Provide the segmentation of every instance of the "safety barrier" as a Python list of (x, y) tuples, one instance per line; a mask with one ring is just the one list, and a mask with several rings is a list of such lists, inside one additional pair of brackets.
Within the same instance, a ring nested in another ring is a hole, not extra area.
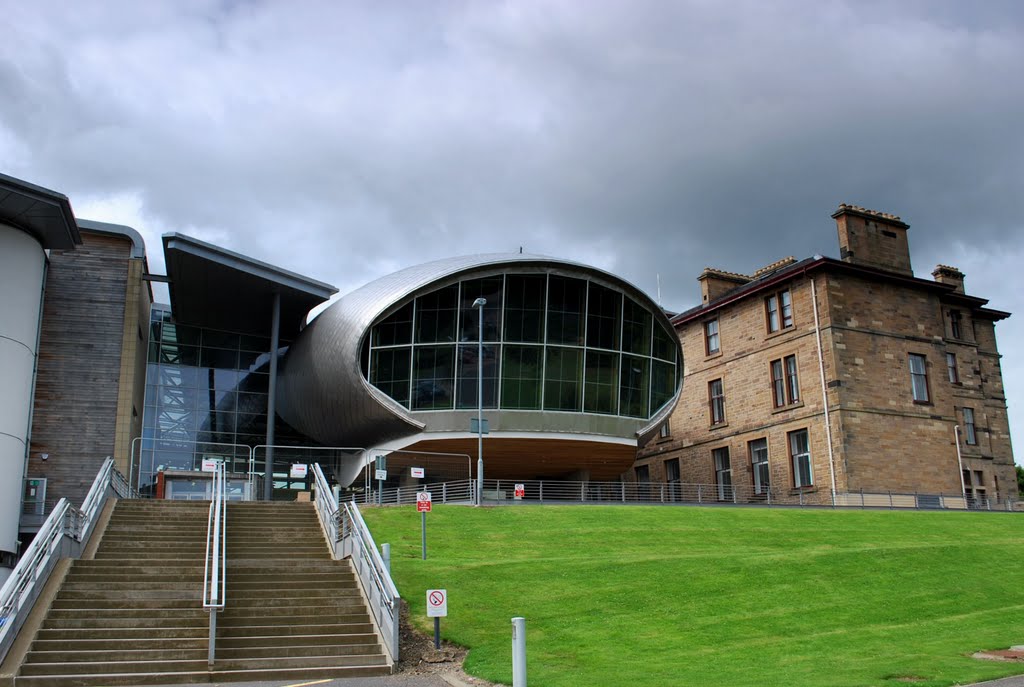
[(226, 465), (222, 462), (218, 462), (211, 476), (213, 481), (212, 496), (209, 509), (203, 587), (203, 608), (209, 612), (209, 630), (208, 663), (212, 666), (215, 660), (215, 646), (217, 613), (225, 608), (226, 584), (226, 522), (227, 518), (226, 477)]
[(88, 542), (100, 513), (111, 493), (123, 498), (131, 497), (133, 493), (123, 475), (115, 469), (113, 458), (106, 457), (80, 509), (73, 506), (65, 499), (59, 499), (33, 540), (0, 590), (0, 663), (4, 659), (39, 594), (40, 594), (57, 562), (65, 557), (78, 557)]
[[(964, 510), (1015, 511), (1018, 501), (978, 497), (965, 499), (962, 494), (949, 494), (885, 492), (846, 492), (837, 494), (834, 504), (829, 490), (797, 489), (743, 485), (703, 484), (688, 483), (560, 481), (552, 480), (502, 480), (484, 480), (483, 501), (484, 505), (499, 505), (526, 502), (543, 503), (672, 504), (865, 508), (935, 510)], [(417, 491), (430, 491), (434, 503), (475, 503), (475, 480), (459, 480), (450, 482), (419, 484), (368, 491), (345, 497), (354, 502), (369, 505), (415, 504)], [(523, 485), (521, 497), (516, 496), (516, 485)]]
[(351, 558), (363, 591), (381, 634), (383, 642), (393, 661), (397, 663), (399, 656), (399, 609), (400, 595), (356, 504), (349, 500), (335, 505), (333, 496), (319, 464), (313, 464), (313, 470), (316, 495), (315, 502), (319, 516), (335, 547), (335, 558)]

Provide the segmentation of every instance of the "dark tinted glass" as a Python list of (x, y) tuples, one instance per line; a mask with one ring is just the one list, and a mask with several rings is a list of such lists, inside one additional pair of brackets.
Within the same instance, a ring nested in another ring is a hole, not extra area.
[(549, 280), (548, 294), (547, 343), (577, 345), (583, 345), (583, 317), (587, 283), (582, 280), (555, 276), (551, 276)]
[(416, 301), (416, 321), (415, 326), (417, 343), (441, 343), (454, 341), (457, 309), (458, 285), (454, 284), (419, 297)]
[(504, 340), (514, 342), (539, 343), (543, 341), (546, 280), (545, 275), (508, 275), (506, 279), (504, 329)]
[(589, 288), (587, 327), (587, 347), (619, 350), (620, 325), (622, 302), (622, 298), (619, 293), (605, 287), (591, 283)]

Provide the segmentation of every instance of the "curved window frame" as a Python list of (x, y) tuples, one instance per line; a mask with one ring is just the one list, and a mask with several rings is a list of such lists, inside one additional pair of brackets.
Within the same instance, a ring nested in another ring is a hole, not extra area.
[[(462, 333), (476, 329), (477, 312), (465, 305), (475, 300), (474, 287), (501, 280), (496, 311), (488, 298), (484, 316), (494, 323), (484, 334), (487, 364), (484, 370), (484, 409), (514, 412), (567, 412), (650, 420), (675, 397), (681, 380), (679, 339), (671, 324), (666, 328), (652, 309), (626, 291), (606, 281), (557, 271), (510, 270), (497, 273), (470, 273), (395, 304), (365, 332), (361, 364), (363, 377), (404, 408), (416, 413), (476, 409), (476, 393), (466, 373), (476, 366), (464, 364), (477, 340), (426, 341), (421, 338), (420, 310), (429, 315), (428, 329)], [(450, 403), (418, 403), (417, 348), (452, 347), (454, 363)], [(393, 394), (395, 380), (377, 379), (376, 354), (392, 355), (407, 351), (411, 362), (408, 394)], [(413, 340), (392, 345), (379, 345), (401, 337), (381, 336), (378, 328), (393, 326), (397, 314), (405, 326), (404, 315), (411, 307), (412, 317), (408, 325)], [(557, 380), (546, 370), (555, 355), (561, 361), (570, 350), (577, 374), (569, 380), (563, 365)], [(577, 323), (579, 331), (567, 342), (565, 332), (552, 338), (553, 318)], [(522, 348), (537, 351), (528, 360), (539, 360), (540, 370), (523, 368)], [(451, 322), (439, 321), (438, 298), (442, 296), (458, 306), (444, 309)], [(562, 294), (556, 314), (550, 310), (552, 281)], [(589, 325), (598, 322), (614, 335), (590, 336)], [(506, 375), (505, 364), (519, 350), (519, 367)], [(524, 316), (539, 320), (540, 331), (531, 323), (528, 336), (520, 323)], [(565, 297), (566, 288), (575, 292), (570, 300)], [(510, 285), (523, 293), (509, 295)], [(516, 390), (505, 389), (505, 384), (516, 384)], [(623, 374), (639, 367), (640, 374)], [(587, 396), (600, 392), (601, 400)]]

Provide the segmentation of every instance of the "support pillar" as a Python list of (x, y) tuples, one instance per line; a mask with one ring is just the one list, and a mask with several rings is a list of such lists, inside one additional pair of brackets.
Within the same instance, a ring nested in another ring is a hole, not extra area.
[(276, 393), (278, 362), (279, 332), (280, 324), (280, 294), (275, 292), (272, 303), (272, 313), (269, 380), (268, 392), (266, 444), (267, 446), (265, 458), (264, 500), (268, 501), (272, 500), (273, 488), (273, 477), (275, 430), (276, 402)]

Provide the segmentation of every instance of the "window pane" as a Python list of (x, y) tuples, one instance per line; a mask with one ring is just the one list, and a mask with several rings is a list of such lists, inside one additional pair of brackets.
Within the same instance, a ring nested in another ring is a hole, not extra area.
[(799, 393), (796, 362), (795, 356), (790, 356), (785, 359), (787, 379), (787, 389), (789, 396), (789, 402), (794, 403), (798, 402), (800, 397)]
[(456, 304), (459, 286), (455, 284), (421, 296), (416, 301), (416, 320), (415, 327), (417, 343), (436, 343), (453, 342), (455, 338)]
[(476, 299), (482, 296), (487, 302), (483, 308), (484, 328), (483, 336), (485, 341), (497, 341), (501, 330), (500, 323), (502, 307), (503, 276), (496, 276), (462, 282), (461, 287), (460, 342), (479, 341), (479, 308), (472, 306)]
[[(480, 369), (478, 367), (479, 345), (463, 344), (459, 346), (458, 356), (459, 358), (457, 408), (478, 408), (477, 396), (479, 381), (478, 376)], [(483, 383), (483, 408), (495, 408), (497, 399), (498, 353), (500, 347), (492, 344), (483, 346), (483, 363), (482, 367)]]
[(507, 275), (505, 291), (504, 336), (505, 341), (539, 343), (543, 341), (543, 330), (545, 302), (546, 279), (545, 275)]
[(649, 416), (648, 407), (650, 383), (649, 379), (650, 369), (650, 360), (633, 356), (623, 355), (621, 364), (620, 379), (620, 402), (619, 415), (645, 418)]
[(652, 362), (651, 401), (651, 415), (656, 412), (675, 395), (675, 365), (655, 360)]
[(665, 462), (665, 470), (666, 480), (670, 482), (678, 482), (680, 479), (680, 468), (678, 459), (671, 459)]
[(630, 298), (626, 298), (624, 303), (623, 334), (623, 351), (640, 355), (651, 355), (652, 314)]
[(380, 346), (405, 345), (412, 343), (413, 303), (410, 302), (380, 322), (373, 329), (372, 336), (373, 346)]
[(507, 409), (518, 409), (539, 410), (541, 406), (542, 346), (521, 346), (503, 345), (501, 397), (501, 407)]
[(615, 353), (587, 350), (586, 355), (585, 386), (584, 399), (584, 410), (588, 412), (612, 414), (616, 413), (619, 354)]
[(719, 324), (717, 319), (707, 322), (705, 326), (706, 353), (710, 355), (717, 352), (720, 350), (719, 337)]
[(621, 306), (621, 295), (613, 290), (590, 282), (589, 288), (587, 330), (587, 347), (619, 350), (619, 345)]
[(577, 279), (551, 276), (549, 280), (547, 326), (547, 343), (578, 345), (583, 345), (583, 316), (586, 294), (587, 282)]
[(414, 371), (412, 395), (412, 410), (451, 409), (453, 405), (452, 393), (455, 351), (455, 346), (434, 346), (430, 347), (416, 347), (414, 353)]
[(929, 400), (928, 392), (926, 368), (926, 362), (924, 356), (913, 354), (909, 354), (909, 363), (911, 374), (913, 401), (926, 402)]
[(785, 405), (784, 389), (783, 368), (781, 360), (776, 360), (771, 362), (773, 395), (773, 402), (776, 408)]
[(768, 317), (768, 327), (770, 332), (774, 332), (779, 330), (779, 322), (778, 301), (776, 296), (770, 296), (766, 301), (766, 305)]
[(793, 325), (793, 319), (791, 297), (789, 290), (781, 292), (780, 296), (782, 307), (782, 327), (789, 327)]
[(396, 349), (385, 349), (373, 351), (369, 382), (403, 406), (408, 407), (409, 400), (411, 356), (411, 349), (407, 347)]
[(653, 344), (653, 353), (654, 357), (671, 362), (675, 362), (678, 348), (678, 340), (674, 333), (667, 332), (660, 324), (655, 323), (654, 327)]
[(546, 353), (546, 362), (544, 396), (544, 408), (551, 410), (580, 410), (581, 404), (582, 372), (582, 350), (576, 349), (553, 347), (548, 347)]

